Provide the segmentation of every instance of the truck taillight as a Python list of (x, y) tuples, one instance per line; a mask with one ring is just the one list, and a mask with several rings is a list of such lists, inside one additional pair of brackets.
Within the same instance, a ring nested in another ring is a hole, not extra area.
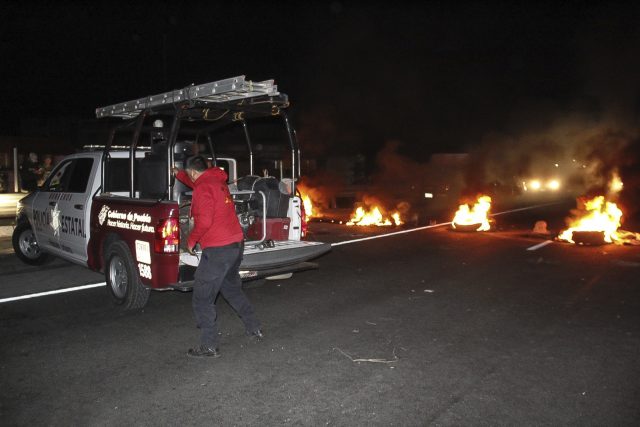
[(175, 218), (169, 218), (164, 220), (163, 220), (156, 226), (155, 237), (155, 251), (158, 253), (178, 253), (180, 241), (179, 238), (179, 221)]

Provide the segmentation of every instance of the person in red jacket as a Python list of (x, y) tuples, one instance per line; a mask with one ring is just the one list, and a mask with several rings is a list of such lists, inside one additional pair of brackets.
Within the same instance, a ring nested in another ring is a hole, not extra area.
[(192, 305), (197, 324), (201, 331), (200, 345), (189, 349), (187, 353), (191, 357), (219, 356), (216, 305), (217, 296), (220, 292), (243, 321), (247, 334), (258, 341), (264, 337), (253, 308), (242, 289), (239, 273), (244, 247), (244, 236), (235, 211), (234, 203), (227, 185), (227, 174), (221, 168), (207, 168), (207, 162), (201, 155), (187, 158), (184, 170), (173, 169), (177, 179), (193, 189), (191, 212), (194, 222), (194, 227), (189, 236), (187, 244), (189, 250), (192, 254), (197, 243), (202, 249), (200, 261), (195, 273)]

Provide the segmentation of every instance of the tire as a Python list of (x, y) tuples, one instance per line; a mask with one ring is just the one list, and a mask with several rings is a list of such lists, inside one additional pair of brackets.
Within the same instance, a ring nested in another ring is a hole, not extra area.
[(125, 242), (121, 241), (116, 241), (110, 245), (106, 252), (105, 276), (108, 289), (114, 300), (115, 304), (124, 311), (139, 310), (146, 306), (151, 291), (143, 285), (139, 277), (138, 272), (129, 249)]
[(35, 233), (28, 222), (22, 222), (15, 227), (12, 237), (12, 243), (14, 251), (17, 257), (23, 262), (30, 265), (41, 265), (49, 259), (49, 255), (41, 251), (36, 240)]

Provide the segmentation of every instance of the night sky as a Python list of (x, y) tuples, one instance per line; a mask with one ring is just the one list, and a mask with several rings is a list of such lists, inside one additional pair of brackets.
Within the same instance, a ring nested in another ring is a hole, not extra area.
[(640, 107), (638, 95), (640, 70), (640, 9), (631, 3), (507, 2), (409, 2), (366, 3), (350, 2), (127, 2), (3, 2), (0, 6), (1, 107), (0, 135), (20, 134), (19, 118), (62, 117), (92, 118), (95, 107), (241, 74), (255, 81), (273, 77), (292, 102), (292, 112), (302, 142), (311, 153), (375, 154), (389, 140), (401, 141), (400, 150), (421, 160), (434, 152), (457, 152), (469, 150), (491, 135), (514, 135), (548, 128), (568, 117), (636, 129)]

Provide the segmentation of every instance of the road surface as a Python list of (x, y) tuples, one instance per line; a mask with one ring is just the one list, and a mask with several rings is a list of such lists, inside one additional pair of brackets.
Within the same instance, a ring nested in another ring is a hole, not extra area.
[[(549, 213), (538, 212), (534, 215), (505, 215), (499, 219), (500, 232), (460, 233), (441, 227), (336, 247), (320, 260), (320, 269), (297, 274), (289, 280), (269, 282), (246, 290), (264, 326), (267, 339), (256, 345), (244, 337), (242, 325), (226, 303), (220, 302), (221, 359), (194, 360), (186, 357), (186, 349), (197, 342), (189, 293), (153, 292), (147, 307), (140, 313), (120, 314), (112, 308), (105, 287), (0, 304), (0, 417), (5, 425), (323, 425), (637, 425), (640, 417), (640, 248), (628, 246), (578, 247), (557, 242), (541, 245), (546, 240), (527, 234), (533, 220)], [(102, 276), (64, 263), (49, 265), (47, 270), (5, 271), (13, 263), (1, 255), (3, 295), (16, 292), (15, 283), (29, 281), (57, 286), (103, 281)], [(315, 238), (336, 242), (378, 233), (330, 224), (313, 224)]]

